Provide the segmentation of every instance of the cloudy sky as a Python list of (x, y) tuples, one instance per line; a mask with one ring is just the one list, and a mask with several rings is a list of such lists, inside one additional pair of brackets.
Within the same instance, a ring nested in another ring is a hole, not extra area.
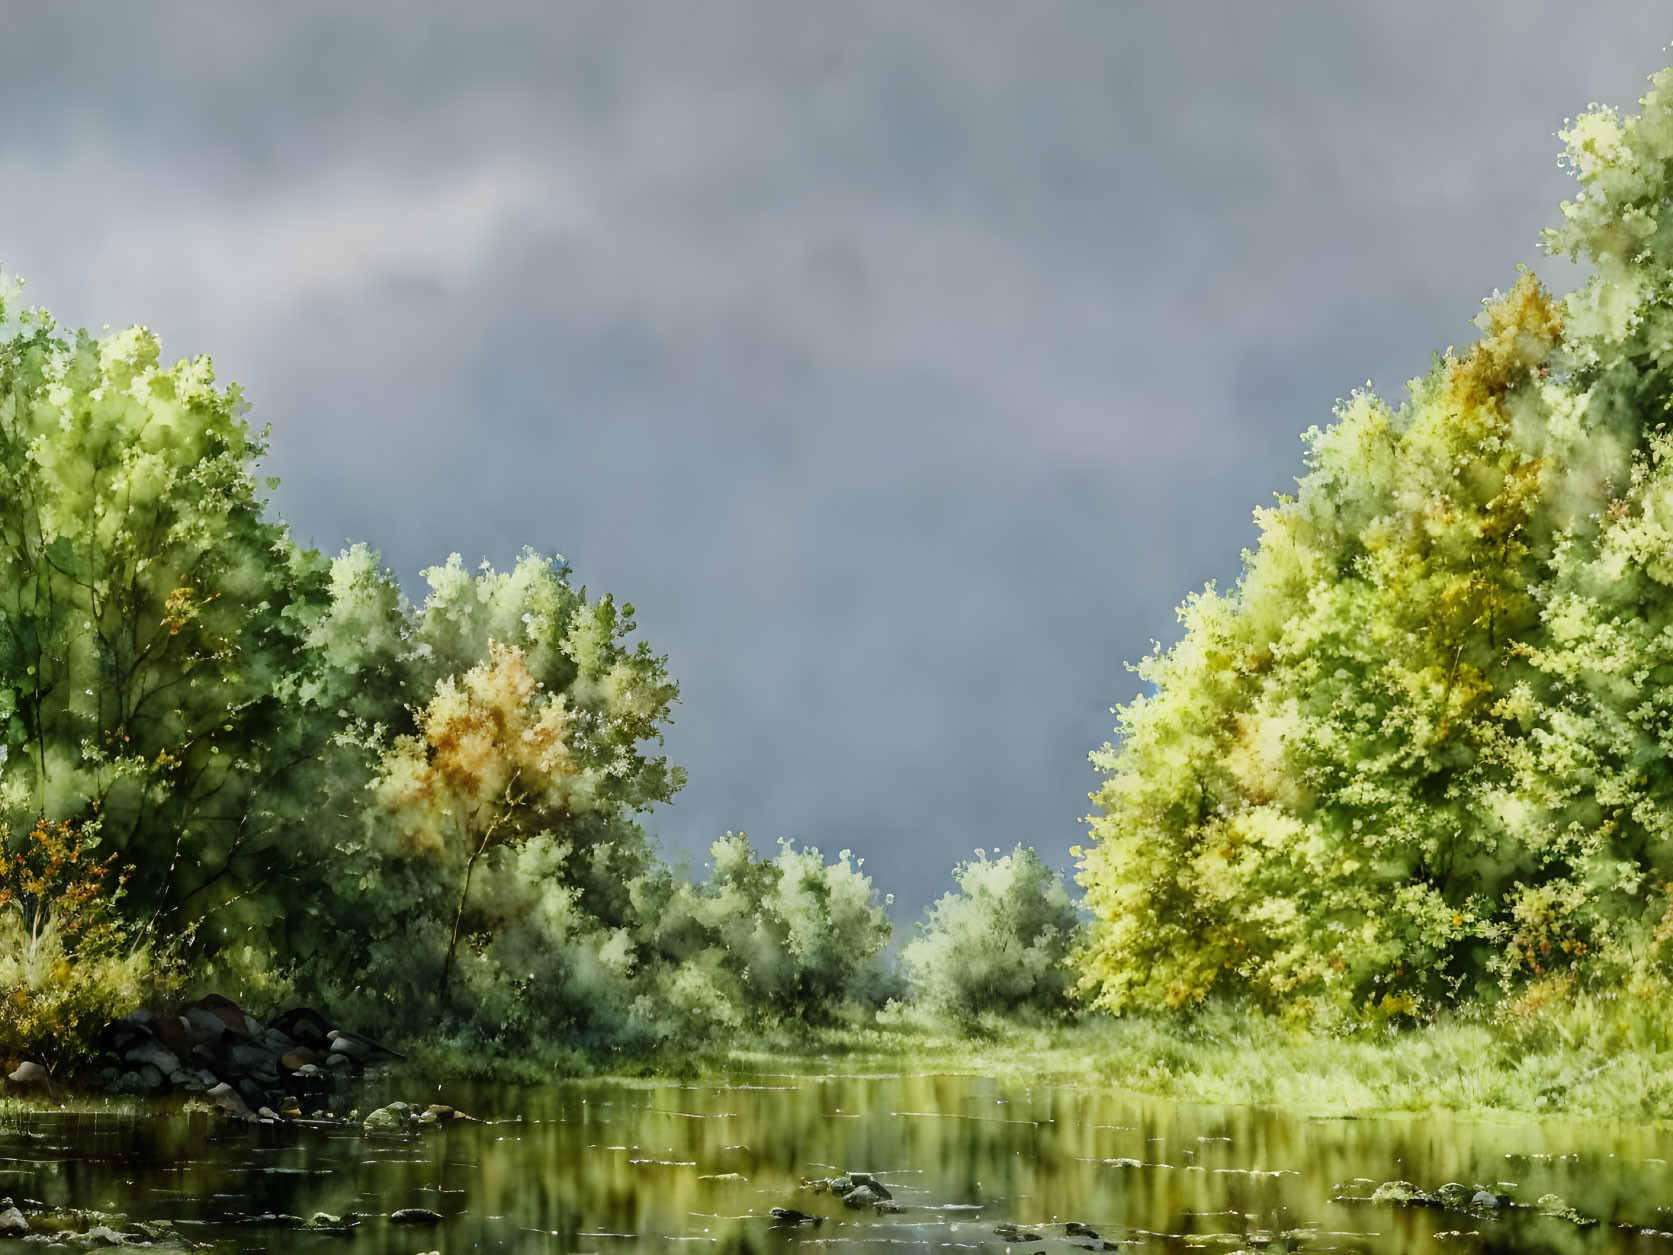
[(73, 325), (150, 325), (172, 355), (210, 354), (270, 427), (274, 504), (300, 537), (330, 550), (366, 539), (416, 594), (421, 569), (454, 553), (507, 565), (524, 546), (565, 555), (588, 588), (626, 598), (683, 687), (668, 749), (691, 773), (687, 792), (651, 820), (669, 847), (699, 851), (725, 829), (856, 851), (909, 920), (972, 850), (1031, 843), (1065, 869), (1097, 778), (1085, 760), (1138, 686), (1124, 665), (1176, 636), (1175, 605), (1207, 580), (1234, 580), (1255, 508), (1300, 473), (1300, 433), (1366, 380), (1393, 397), (1437, 349), (1470, 341), (1479, 301), (1529, 263), (1561, 290), (1576, 277), (1536, 248), (1570, 186), (1552, 133), (1594, 99), (1631, 107), (1673, 35), (1666, 3), (1572, 2), (1231, 3), (761, 3), (32, 5), (0, 0), (0, 265), (28, 279), (27, 296)]

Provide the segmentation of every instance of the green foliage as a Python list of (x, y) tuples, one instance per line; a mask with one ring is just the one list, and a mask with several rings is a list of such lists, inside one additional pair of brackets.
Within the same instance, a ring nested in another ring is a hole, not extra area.
[[(357, 782), (353, 827), (338, 834), (332, 853), (334, 877), (308, 905), (308, 941), (295, 947), (295, 988), (322, 1001), (350, 1002), (377, 1024), (415, 1031), (488, 1024), (487, 989), (495, 1007), (535, 980), (526, 953), (550, 942), (557, 957), (574, 941), (585, 948), (634, 919), (629, 885), (654, 867), (654, 855), (633, 816), (672, 796), (684, 777), (663, 758), (642, 753), (642, 743), (656, 739), (676, 694), (662, 659), (625, 642), (634, 629), (630, 609), (569, 586), (566, 569), (528, 553), (511, 572), (466, 572), (457, 557), (425, 573), (431, 592), (419, 608), (406, 606), (368, 551), (355, 550), (336, 561), (330, 636), (369, 634), (379, 645), (353, 674), (353, 648), (325, 675), (356, 678), (388, 696), (359, 710), (338, 749), (368, 754), (370, 771)], [(362, 957), (346, 971), (341, 956), (350, 947)]]
[(658, 910), (654, 945), (668, 960), (716, 972), (714, 983), (743, 1017), (789, 1020), (822, 1025), (882, 1004), (893, 988), (879, 958), (893, 931), (872, 882), (847, 849), (833, 863), (826, 863), (816, 848), (799, 849), (784, 841), (774, 858), (757, 858), (744, 834), (728, 834), (711, 847), (713, 871), (708, 883), (684, 887)]
[(1463, 360), (1440, 358), (1398, 409), (1356, 393), (1328, 430), (1308, 432), (1307, 472), (1295, 496), (1257, 513), (1262, 537), (1233, 593), (1204, 592), (1182, 607), (1183, 640), (1138, 668), (1155, 689), (1119, 712), (1120, 743), (1093, 756), (1106, 773), (1080, 875), (1098, 920), (1084, 952), (1083, 990), (1107, 1009), (1182, 1005), (1228, 987), (1295, 1014), (1330, 1019), (1419, 1013), (1465, 996), (1493, 997), (1562, 971), (1586, 982), (1663, 981), (1672, 859), (1673, 569), (1666, 565), (1673, 496), (1666, 418), (1673, 396), (1673, 222), (1661, 224), (1673, 185), (1673, 70), (1657, 76), (1638, 120), (1594, 111), (1564, 135), (1585, 190), (1547, 246), (1588, 258), (1596, 277), (1558, 305), (1524, 274), (1508, 297), (1484, 305), (1481, 339)]
[[(208, 359), (161, 365), (157, 338), (141, 327), (105, 336), (65, 335), (44, 312), (22, 310), (18, 284), (0, 281), (0, 813), (14, 842), (44, 815), (98, 822), (105, 843), (143, 871), (130, 888), (129, 908), (180, 934), (264, 881), (286, 822), (310, 808), (286, 772), (317, 751), (330, 728), (300, 718), (284, 696), (289, 678), (309, 669), (297, 616), (318, 585), (324, 564), (293, 546), (283, 527), (265, 520), (253, 468), (264, 447), (242, 417), (245, 408), (237, 388), (217, 389)], [(212, 947), (224, 936), (220, 925), (201, 934)]]
[(257, 1007), (311, 1000), (368, 1029), (483, 1054), (694, 1046), (735, 1028), (826, 1027), (863, 1020), (900, 989), (881, 959), (891, 928), (871, 881), (846, 850), (833, 861), (790, 845), (758, 858), (741, 835), (715, 844), (713, 878), (696, 885), (664, 864), (640, 823), (679, 790), (684, 774), (655, 751), (677, 695), (662, 659), (634, 636), (633, 608), (570, 584), (568, 568), (528, 552), (509, 571), (467, 570), (456, 555), (428, 572), (423, 604), (411, 605), (373, 550), (359, 544), (329, 560), (266, 517), (256, 468), (264, 448), (236, 387), (217, 388), (208, 359), (162, 365), (157, 337), (140, 328), (99, 337), (67, 333), (0, 281), (0, 815), (13, 850), (35, 849), (49, 814), (100, 840), (134, 874), (123, 890), (71, 900), (37, 889), (0, 912), (0, 979), (16, 990), (0, 1041), (57, 1062), (87, 1049), (87, 1026), (140, 1002), (173, 968), (154, 959), (145, 939), (167, 936), (198, 983)]
[(142, 934), (124, 925), (115, 909), (124, 888), (125, 875), (113, 874), (114, 856), (95, 861), (92, 835), (62, 823), (41, 822), (24, 837), (17, 850), (0, 857), (0, 1057), (36, 1060), (54, 1069), (92, 1056), (101, 1027), (149, 997), (168, 991), (175, 972), (165, 957), (156, 955)]
[(930, 1010), (968, 1021), (988, 1013), (1049, 1015), (1067, 1012), (1070, 977), (1068, 959), (1079, 933), (1078, 917), (1059, 876), (1030, 848), (1019, 845), (1010, 853), (990, 860), (985, 851), (954, 869), (955, 888), (930, 907), (914, 938), (901, 949), (901, 961), (911, 983), (914, 1000)]

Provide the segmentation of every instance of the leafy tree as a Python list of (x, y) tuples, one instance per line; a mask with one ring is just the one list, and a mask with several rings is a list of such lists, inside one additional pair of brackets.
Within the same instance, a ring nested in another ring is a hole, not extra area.
[(914, 1000), (930, 1010), (968, 1021), (986, 1014), (1061, 1014), (1069, 1009), (1069, 955), (1080, 933), (1078, 917), (1059, 876), (1030, 848), (1018, 845), (1012, 852), (990, 859), (985, 851), (954, 869), (955, 888), (931, 906), (913, 938), (901, 950), (901, 961), (911, 983)]
[[(0, 805), (14, 846), (43, 818), (97, 822), (107, 847), (138, 868), (125, 909), (178, 932), (257, 889), (267, 877), (286, 822), (310, 808), (291, 772), (318, 752), (331, 730), (285, 701), (285, 684), (309, 666), (299, 612), (321, 593), (326, 565), (266, 518), (254, 467), (265, 447), (246, 422), (238, 388), (217, 389), (208, 358), (161, 365), (157, 337), (140, 327), (104, 336), (67, 335), (43, 312), (22, 309), (18, 283), (0, 282)], [(223, 922), (199, 935), (218, 946)]]
[[(783, 841), (775, 857), (757, 858), (744, 834), (728, 834), (711, 847), (713, 871), (709, 881), (695, 887), (683, 916), (697, 922), (702, 943), (738, 983), (734, 1000), (747, 1012), (817, 1024), (833, 1022), (858, 1009), (875, 1008), (887, 997), (891, 987), (878, 959), (893, 930), (871, 880), (848, 849), (828, 864), (816, 847), (800, 848)], [(664, 948), (681, 961), (690, 960), (690, 944), (683, 949), (670, 943), (683, 912), (665, 907), (659, 930)]]
[[(380, 671), (413, 700), (378, 723), (360, 720), (358, 737), (377, 757), (355, 836), (335, 851), (339, 875), (314, 908), (321, 943), (298, 968), (302, 984), (338, 1000), (358, 997), (335, 954), (351, 944), (370, 973), (367, 1015), (396, 1026), (434, 1022), (439, 1008), (478, 1022), (502, 979), (527, 982), (527, 939), (546, 923), (559, 930), (545, 941), (561, 955), (576, 931), (625, 929), (637, 921), (633, 887), (654, 871), (655, 857), (634, 816), (673, 796), (684, 774), (645, 748), (656, 741), (677, 693), (661, 658), (625, 640), (634, 630), (632, 608), (570, 586), (566, 569), (530, 553), (509, 572), (466, 572), (457, 557), (425, 573), (431, 591), (403, 629), (387, 635)], [(360, 554), (344, 581), (375, 624), (393, 604), (370, 555)], [(502, 959), (524, 970), (514, 977), (500, 970)]]
[(1302, 1014), (1413, 1013), (1453, 998), (1514, 991), (1533, 979), (1665, 981), (1672, 851), (1669, 709), (1673, 709), (1673, 572), (1665, 568), (1667, 520), (1673, 517), (1666, 420), (1673, 397), (1673, 155), (1673, 70), (1657, 75), (1637, 120), (1595, 110), (1564, 134), (1584, 190), (1546, 246), (1591, 261), (1594, 279), (1556, 303), (1527, 275), (1476, 319), (1483, 336), (1464, 358), (1440, 357), (1399, 408), (1356, 393), (1328, 430), (1308, 432), (1307, 472), (1294, 496), (1256, 514), (1262, 534), (1236, 590), (1196, 595), (1181, 608), (1184, 638), (1137, 669), (1155, 688), (1120, 711), (1119, 743), (1093, 756), (1106, 773), (1080, 875), (1097, 920), (1083, 955), (1083, 989), (1108, 1008), (1188, 1004), (1226, 986)]

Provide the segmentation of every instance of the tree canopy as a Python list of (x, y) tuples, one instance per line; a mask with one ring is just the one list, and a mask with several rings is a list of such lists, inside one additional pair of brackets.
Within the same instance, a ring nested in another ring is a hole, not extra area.
[(1137, 668), (1154, 689), (1119, 711), (1118, 740), (1093, 756), (1105, 775), (1080, 873), (1097, 920), (1083, 952), (1082, 990), (1107, 1009), (1188, 1004), (1227, 988), (1304, 1016), (1416, 1013), (1468, 996), (1495, 998), (1541, 983), (1603, 980), (1649, 991), (1668, 979), (1673, 898), (1673, 433), (1673, 70), (1660, 73), (1634, 119), (1596, 108), (1563, 133), (1581, 190), (1545, 247), (1590, 262), (1594, 277), (1559, 302), (1524, 272), (1508, 295), (1484, 301), (1478, 341), (1462, 356), (1440, 355), (1399, 406), (1356, 392), (1327, 429), (1307, 432), (1306, 472), (1295, 493), (1256, 513), (1261, 535), (1234, 590), (1207, 589), (1182, 606), (1183, 638)]
[(685, 774), (656, 751), (678, 693), (663, 658), (635, 638), (634, 607), (571, 583), (568, 566), (528, 550), (509, 570), (467, 569), (457, 555), (423, 573), (428, 591), (416, 606), (365, 544), (331, 558), (297, 542), (265, 506), (264, 435), (250, 428), (239, 388), (218, 386), (207, 358), (163, 365), (158, 337), (141, 327), (94, 337), (23, 306), (19, 282), (0, 278), (0, 808), (10, 889), (0, 886), (1, 1046), (62, 1060), (91, 1049), (101, 1019), (185, 983), (231, 993), (255, 1007), (302, 998), (379, 1031), (507, 1052), (655, 1046), (750, 1022), (827, 1022), (880, 1003), (895, 989), (878, 961), (891, 929), (871, 883), (845, 850), (836, 861), (785, 844), (775, 859), (757, 859), (741, 836), (716, 844), (714, 878), (694, 885), (662, 861), (641, 819), (679, 790)]

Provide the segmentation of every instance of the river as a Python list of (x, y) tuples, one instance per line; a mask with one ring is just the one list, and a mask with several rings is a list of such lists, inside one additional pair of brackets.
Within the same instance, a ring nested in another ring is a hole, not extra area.
[[(1008, 1083), (957, 1075), (785, 1075), (739, 1072), (697, 1081), (574, 1081), (534, 1089), (385, 1080), (361, 1101), (446, 1102), (478, 1118), (406, 1138), (366, 1137), (357, 1124), (242, 1125), (199, 1110), (147, 1114), (32, 1111), (0, 1128), (0, 1189), (29, 1211), (88, 1208), (174, 1224), (178, 1248), (209, 1243), (218, 1251), (467, 1252), (879, 1252), (908, 1249), (1068, 1252), (1110, 1243), (1121, 1250), (1673, 1251), (1673, 1135), (1649, 1129), (1585, 1123), (1467, 1120), (1443, 1115), (1339, 1119), (1257, 1108), (1188, 1106), (1073, 1085)], [(1431, 1191), (1449, 1182), (1486, 1187), (1502, 1205), (1473, 1211), (1368, 1202), (1377, 1184), (1397, 1178)], [(902, 1210), (854, 1209), (802, 1183), (853, 1171), (873, 1173)], [(440, 1214), (435, 1224), (395, 1225), (387, 1217), (406, 1207)], [(312, 1217), (365, 1217), (346, 1238)], [(1540, 1215), (1539, 1198), (1561, 1194), (1570, 1216)], [(775, 1224), (775, 1206), (822, 1220)]]

